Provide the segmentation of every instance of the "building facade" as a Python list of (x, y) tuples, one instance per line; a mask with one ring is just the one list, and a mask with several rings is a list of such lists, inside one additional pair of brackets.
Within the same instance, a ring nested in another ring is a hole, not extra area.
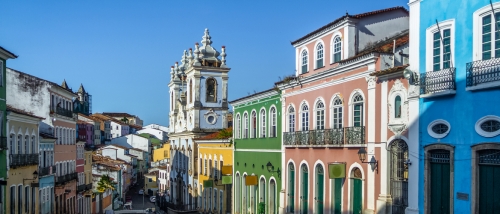
[(54, 146), (57, 140), (58, 139), (49, 134), (40, 132), (39, 137), (39, 152), (40, 160), (38, 170), (39, 190), (44, 193), (48, 197), (49, 201), (39, 200), (39, 207), (40, 213), (45, 214), (51, 214), (55, 212), (55, 204), (53, 199), (55, 199), (54, 193), (55, 189), (55, 178), (56, 168), (54, 162)]
[[(259, 205), (264, 207), (264, 212), (271, 214), (279, 213), (279, 209), (282, 187), (282, 172), (285, 172), (282, 167), (282, 160), (283, 156), (282, 147), (282, 119), (281, 121), (282, 113), (281, 94), (275, 88), (261, 92), (229, 102), (233, 106), (234, 124), (233, 132), (234, 140), (234, 176), (233, 183), (234, 205), (233, 213), (254, 213), (258, 211)], [(256, 182), (246, 182), (248, 179)]]
[(171, 68), (169, 88), (170, 105), (169, 108), (170, 128), (169, 135), (171, 147), (178, 148), (171, 155), (172, 167), (176, 167), (178, 170), (172, 170), (169, 177), (175, 182), (179, 183), (180, 191), (175, 192), (173, 203), (181, 206), (186, 210), (196, 210), (195, 204), (188, 204), (193, 197), (193, 192), (188, 192), (188, 187), (192, 188), (198, 186), (191, 169), (196, 161), (192, 152), (194, 148), (193, 139), (201, 137), (208, 134), (216, 132), (227, 127), (226, 117), (228, 113), (228, 103), (227, 99), (228, 85), (228, 73), (230, 69), (226, 64), (226, 58), (225, 47), (222, 45), (222, 52), (218, 52), (212, 45), (211, 37), (207, 28), (201, 42), (203, 45), (195, 44), (195, 50), (184, 51), (180, 64), (176, 62)]
[[(402, 45), (408, 43), (408, 30), (409, 14), (402, 6), (353, 15), (347, 14), (299, 39), (292, 42), (296, 52), (296, 74), (277, 83), (277, 87), (281, 90), (283, 99), (282, 106), (284, 128), (283, 143), (285, 153), (283, 162), (285, 194), (284, 204), (286, 205), (284, 212), (297, 213), (390, 213), (389, 206), (390, 197), (383, 187), (389, 182), (386, 176), (381, 176), (388, 168), (387, 154), (381, 153), (386, 150), (389, 132), (387, 124), (381, 125), (387, 118), (381, 119), (379, 111), (387, 110), (387, 100), (382, 100), (382, 94), (388, 93), (377, 84), (377, 79), (369, 74), (386, 69), (399, 63), (404, 64), (405, 59)], [(404, 205), (402, 210), (391, 213), (404, 213)], [(400, 135), (405, 136), (404, 130)]]
[(77, 92), (77, 98), (73, 101), (74, 111), (75, 113), (82, 114), (88, 116), (92, 114), (92, 95), (91, 95), (84, 89), (83, 84), (81, 84), (79, 89)]
[(490, 193), (497, 190), (499, 162), (498, 154), (500, 150), (500, 109), (496, 108), (498, 89), (500, 85), (499, 72), (497, 27), (500, 20), (500, 2), (483, 0), (469, 1), (421, 1), (413, 0), (409, 2), (411, 15), (416, 17), (411, 22), (411, 69), (418, 78), (420, 96), (419, 105), (419, 128), (420, 136), (418, 169), (420, 173), (420, 181), (417, 187), (419, 191), (419, 209), (413, 213), (487, 213), (496, 212), (500, 205)]

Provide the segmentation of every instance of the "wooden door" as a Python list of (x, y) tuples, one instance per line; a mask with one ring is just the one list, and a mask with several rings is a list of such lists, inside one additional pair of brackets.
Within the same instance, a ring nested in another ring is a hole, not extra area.
[(341, 214), (341, 199), (342, 201), (341, 191), (343, 180), (342, 178), (337, 178), (333, 179), (333, 201), (332, 214)]
[(430, 186), (430, 213), (435, 213), (446, 214), (450, 213), (450, 168), (449, 151), (443, 150), (439, 150), (437, 151), (431, 152), (430, 165)]
[(303, 214), (307, 214), (308, 212), (308, 193), (309, 195), (308, 186), (308, 171), (307, 166), (303, 165), (302, 168), (302, 177), (301, 188), (302, 186), (301, 195), (301, 213)]
[(478, 208), (479, 214), (487, 214), (498, 213), (500, 209), (500, 197), (495, 196), (500, 190), (500, 150), (484, 150), (479, 152), (479, 169), (478, 188), (479, 186), (478, 195), (478, 202), (479, 200)]
[(358, 168), (354, 168), (351, 175), (352, 190), (351, 203), (351, 208), (353, 212), (351, 213), (356, 214), (361, 214), (362, 212), (362, 174), (360, 169)]
[(318, 173), (317, 178), (317, 188), (316, 205), (316, 209), (317, 209), (315, 213), (319, 214), (323, 214), (323, 210), (324, 200), (323, 196), (324, 194), (324, 175), (322, 171), (320, 172), (322, 173)]

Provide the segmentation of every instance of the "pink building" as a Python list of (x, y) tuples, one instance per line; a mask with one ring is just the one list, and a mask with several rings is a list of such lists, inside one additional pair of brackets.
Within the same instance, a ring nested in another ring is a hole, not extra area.
[[(398, 126), (399, 130), (392, 132), (387, 121), (394, 121), (387, 114), (397, 114), (389, 109), (397, 109), (401, 120), (401, 115), (407, 112), (402, 105), (407, 97), (403, 90), (407, 85), (406, 80), (402, 79), (402, 73), (408, 61), (408, 29), (409, 13), (402, 7), (396, 7), (354, 15), (347, 14), (293, 42), (296, 52), (296, 74), (276, 84), (282, 92), (283, 102), (283, 144), (285, 153), (283, 161), (285, 194), (284, 205), (287, 213), (391, 213), (404, 213), (405, 205), (399, 202), (400, 196), (408, 193), (404, 192), (405, 178), (401, 178), (400, 183), (390, 183), (388, 177), (388, 170), (391, 166), (386, 148), (391, 147), (388, 136), (395, 135), (395, 139), (405, 138), (404, 127)], [(395, 84), (401, 88), (399, 98), (387, 98)], [(390, 99), (397, 100), (394, 104)]]

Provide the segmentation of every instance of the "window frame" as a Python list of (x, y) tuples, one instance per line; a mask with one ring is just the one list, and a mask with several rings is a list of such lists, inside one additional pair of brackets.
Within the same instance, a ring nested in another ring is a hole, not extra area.
[(260, 131), (259, 134), (260, 139), (261, 138), (266, 138), (266, 122), (267, 124), (266, 117), (266, 110), (265, 108), (261, 108), (259, 117), (259, 121), (261, 125)]
[(300, 52), (300, 74), (303, 74), (308, 73), (309, 69), (309, 59), (308, 50), (305, 49)]
[[(213, 77), (208, 77), (205, 82), (205, 101), (208, 103), (217, 103), (217, 101), (218, 93), (217, 95), (218, 84), (217, 80)], [(208, 92), (209, 81), (212, 80), (213, 80), (214, 86), (213, 84), (214, 95), (214, 99), (213, 101), (209, 101), (208, 96), (209, 98), (208, 94), (209, 90)]]
[(436, 71), (443, 70), (443, 53), (444, 47), (440, 38), (440, 70), (434, 70), (433, 67), (434, 63), (433, 62), (433, 39), (434, 33), (440, 32), (442, 39), (444, 30), (450, 30), (450, 67), (454, 67), (455, 57), (455, 19), (450, 19), (439, 22), (439, 30), (436, 24), (432, 25), (426, 29), (426, 58), (425, 56), (426, 64), (426, 71)]
[[(331, 60), (332, 64), (335, 63), (337, 63), (342, 60), (342, 38), (340, 34), (336, 34), (332, 37), (331, 54)], [(334, 57), (338, 54), (340, 59), (336, 60), (336, 57)], [(336, 45), (338, 44), (340, 46), (338, 51)], [(338, 38), (338, 42), (337, 41)]]
[(270, 117), (269, 124), (270, 122), (269, 129), (269, 137), (273, 138), (277, 137), (277, 131), (278, 133), (277, 126), (277, 109), (275, 106), (271, 106), (269, 112)]
[[(287, 118), (288, 132), (295, 132), (296, 118), (295, 112), (295, 108), (293, 106), (289, 106), (288, 110), (287, 111)], [(291, 111), (293, 112), (290, 112)]]
[[(315, 45), (315, 62), (314, 66), (316, 70), (317, 69), (321, 68), (325, 66), (325, 62), (324, 58), (325, 48), (324, 43), (321, 41)], [(321, 61), (321, 65), (320, 67), (320, 63)]]
[[(301, 118), (300, 129), (302, 131), (309, 131), (309, 125), (310, 127), (309, 120), (309, 108), (307, 103), (303, 103), (301, 106), (300, 111), (300, 116), (301, 114), (300, 120)], [(304, 107), (308, 109), (306, 110), (304, 110)]]
[[(493, 2), (492, 5), (488, 4), (477, 10), (473, 13), (473, 43), (473, 52), (472, 57), (473, 55), (473, 61), (482, 60), (482, 18), (487, 15), (494, 15), (492, 10), (492, 6), (494, 7), (493, 8), (496, 12), (500, 12), (500, 2)], [(492, 41), (494, 41), (494, 31), (492, 31)], [(495, 58), (493, 53), (491, 58)], [(491, 51), (494, 51), (493, 47)], [(497, 58), (500, 57), (499, 55)]]
[[(324, 130), (325, 128), (325, 105), (323, 101), (322, 100), (318, 100), (316, 103), (315, 108), (315, 118), (314, 116), (315, 122), (315, 130)], [(321, 103), (322, 107), (319, 106)]]
[(245, 139), (248, 139), (249, 130), (248, 127), (249, 125), (248, 114), (246, 111), (243, 115), (243, 128), (244, 132), (243, 133), (243, 137), (241, 138)]
[[(343, 102), (340, 96), (335, 96), (332, 102), (331, 109), (331, 129), (340, 129), (344, 127), (344, 122), (343, 118), (344, 114), (343, 109)], [(337, 118), (337, 123), (336, 120), (336, 116)], [(338, 122), (339, 120), (340, 117), (340, 122)], [(339, 102), (341, 103), (337, 103), (337, 101)]]
[(258, 123), (257, 114), (256, 110), (252, 110), (250, 120), (250, 138), (256, 138), (257, 136), (257, 130)]
[[(365, 113), (364, 109), (365, 107), (365, 101), (364, 96), (360, 93), (356, 93), (351, 97), (352, 103), (351, 126), (354, 127), (363, 127), (365, 123), (364, 121)], [(361, 106), (359, 110), (360, 111), (360, 115), (359, 126), (356, 126), (356, 122), (355, 118), (356, 118), (355, 114), (356, 110), (356, 106), (357, 106), (359, 105)], [(360, 101), (355, 101), (358, 95), (359, 96), (363, 99)]]

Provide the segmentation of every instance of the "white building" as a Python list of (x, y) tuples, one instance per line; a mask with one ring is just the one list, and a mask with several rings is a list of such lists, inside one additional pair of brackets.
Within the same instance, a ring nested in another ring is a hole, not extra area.
[(169, 129), (169, 127), (164, 126), (157, 124), (148, 124), (150, 125), (143, 126), (143, 128), (147, 128), (158, 129), (168, 133)]
[(155, 136), (155, 137), (163, 142), (166, 142), (168, 139), (168, 132), (161, 129), (148, 127), (142, 127), (144, 128), (138, 131), (137, 130), (137, 134), (147, 133)]

